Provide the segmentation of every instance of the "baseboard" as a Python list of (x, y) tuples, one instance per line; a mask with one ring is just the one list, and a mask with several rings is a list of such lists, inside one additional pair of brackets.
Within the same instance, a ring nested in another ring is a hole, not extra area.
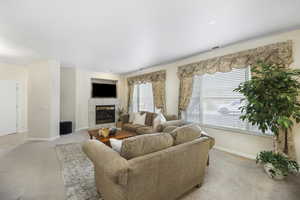
[(88, 127), (83, 127), (75, 129), (75, 131), (77, 131), (86, 130), (90, 128)]
[(28, 132), (28, 129), (26, 128), (22, 128), (24, 129), (19, 129), (18, 128), (17, 133), (24, 133)]
[(232, 154), (240, 156), (246, 158), (253, 160), (257, 159), (256, 158), (256, 157), (255, 155), (247, 154), (239, 152), (225, 148), (217, 146), (215, 146), (214, 149), (215, 149), (226, 152)]
[(54, 136), (56, 137), (47, 138), (43, 138), (29, 137), (26, 139), (29, 141), (52, 141), (57, 139), (61, 137), (59, 136)]

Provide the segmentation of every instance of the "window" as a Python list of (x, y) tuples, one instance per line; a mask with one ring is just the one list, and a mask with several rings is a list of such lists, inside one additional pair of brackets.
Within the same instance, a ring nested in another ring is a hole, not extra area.
[(154, 112), (153, 93), (152, 88), (152, 84), (150, 83), (145, 83), (143, 84), (139, 84), (134, 86), (133, 98), (132, 107), (133, 112), (145, 111)]
[(258, 128), (240, 119), (241, 113), (239, 109), (241, 105), (241, 99), (244, 98), (242, 94), (232, 91), (241, 83), (246, 81), (250, 79), (250, 67), (246, 68), (240, 69), (235, 69), (229, 72), (224, 73), (220, 72), (212, 74), (207, 74), (199, 76), (195, 76), (194, 80), (192, 97), (188, 108), (185, 114), (186, 120), (198, 123), (205, 125), (216, 127), (221, 127), (230, 128), (249, 131), (254, 132), (259, 132)]

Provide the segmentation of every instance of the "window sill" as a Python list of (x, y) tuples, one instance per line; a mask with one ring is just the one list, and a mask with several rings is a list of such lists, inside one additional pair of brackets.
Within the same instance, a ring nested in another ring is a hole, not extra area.
[(239, 129), (235, 128), (223, 127), (211, 125), (204, 124), (200, 124), (201, 127), (214, 129), (226, 131), (242, 134), (245, 134), (254, 136), (265, 137), (269, 138), (273, 137), (273, 135), (269, 135), (263, 134), (259, 132), (244, 130)]

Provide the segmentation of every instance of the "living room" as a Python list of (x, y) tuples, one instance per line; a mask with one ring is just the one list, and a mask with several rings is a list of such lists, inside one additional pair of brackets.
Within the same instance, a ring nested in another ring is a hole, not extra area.
[(94, 200), (177, 199), (298, 199), (300, 194), (299, 164), (300, 158), (300, 110), (298, 100), (300, 89), (298, 84), (300, 60), (300, 3), (296, 1), (251, 1), (241, 2), (234, 0), (224, 3), (213, 1), (173, 1), (95, 2), (47, 1), (43, 3), (36, 0), (21, 3), (13, 0), (0, 2), (0, 85), (2, 102), (0, 108), (0, 199), (90, 199)]

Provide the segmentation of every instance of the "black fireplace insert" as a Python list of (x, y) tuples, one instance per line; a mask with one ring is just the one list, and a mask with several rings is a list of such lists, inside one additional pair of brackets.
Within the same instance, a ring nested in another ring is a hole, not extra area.
[(115, 122), (115, 105), (97, 105), (96, 108), (96, 124), (113, 123)]

